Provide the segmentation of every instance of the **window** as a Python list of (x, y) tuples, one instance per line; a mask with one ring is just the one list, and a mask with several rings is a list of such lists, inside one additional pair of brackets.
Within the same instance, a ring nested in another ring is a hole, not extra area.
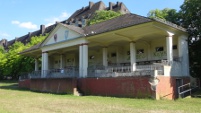
[(82, 19), (82, 25), (85, 26), (86, 24), (86, 20), (84, 19)]
[(127, 51), (127, 55), (130, 55), (130, 51)]
[(60, 62), (60, 60), (56, 60), (55, 63), (55, 64), (59, 64)]
[(69, 32), (67, 29), (65, 32), (65, 38), (67, 41)]
[(96, 56), (92, 55), (88, 58), (90, 59), (94, 59), (95, 57)]
[(157, 47), (155, 48), (156, 52), (163, 51), (165, 49), (162, 47)]
[(177, 45), (173, 45), (173, 50), (177, 49)]
[(138, 49), (137, 52), (137, 54), (143, 54), (144, 53), (144, 49)]
[(72, 60), (71, 59), (67, 59), (67, 62), (71, 62)]
[(111, 57), (116, 57), (116, 53), (111, 53)]

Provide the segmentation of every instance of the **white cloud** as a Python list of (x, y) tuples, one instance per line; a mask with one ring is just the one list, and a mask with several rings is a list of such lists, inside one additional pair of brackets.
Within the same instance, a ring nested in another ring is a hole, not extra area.
[(20, 24), (20, 22), (15, 20), (15, 21), (10, 22), (13, 24)]
[(7, 38), (12, 36), (7, 33), (3, 32), (0, 31), (0, 37), (3, 38)]
[(32, 23), (33, 22), (22, 22), (15, 20), (13, 21), (11, 21), (11, 23), (19, 26), (19, 27), (33, 30), (37, 29), (37, 25)]
[(62, 21), (66, 19), (70, 16), (70, 14), (66, 12), (62, 12), (58, 17), (53, 17), (45, 19), (46, 23), (47, 22), (46, 26), (49, 26), (53, 24), (57, 21)]

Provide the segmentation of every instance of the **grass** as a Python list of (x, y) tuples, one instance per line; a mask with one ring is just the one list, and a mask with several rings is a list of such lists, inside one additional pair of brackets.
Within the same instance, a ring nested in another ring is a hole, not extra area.
[(166, 100), (160, 100), (158, 101), (150, 99), (142, 99), (118, 98), (111, 97), (89, 96), (85, 96), (79, 97), (71, 95), (60, 95), (43, 93), (39, 93), (28, 91), (30, 90), (19, 89), (16, 82), (4, 82), (0, 81), (0, 113), (56, 113), (140, 113), (144, 112), (149, 113), (201, 113), (201, 98), (193, 98), (179, 99), (174, 101)]

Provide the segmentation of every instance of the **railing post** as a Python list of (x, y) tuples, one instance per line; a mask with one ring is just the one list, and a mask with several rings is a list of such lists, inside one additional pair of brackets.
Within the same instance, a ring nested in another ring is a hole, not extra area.
[(178, 94), (179, 98), (181, 98), (180, 91), (180, 87), (178, 87)]

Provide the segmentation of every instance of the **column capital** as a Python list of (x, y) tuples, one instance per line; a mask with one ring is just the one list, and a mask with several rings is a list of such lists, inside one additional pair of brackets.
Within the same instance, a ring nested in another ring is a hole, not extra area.
[(80, 43), (82, 44), (78, 44), (78, 46), (88, 45), (88, 43)]
[(48, 51), (44, 51), (41, 53), (48, 53)]
[(135, 41), (131, 41), (130, 43), (137, 43)]
[(174, 33), (167, 31), (166, 30), (167, 34), (167, 37), (171, 37), (175, 34)]
[(82, 45), (88, 45), (88, 43), (82, 43)]

